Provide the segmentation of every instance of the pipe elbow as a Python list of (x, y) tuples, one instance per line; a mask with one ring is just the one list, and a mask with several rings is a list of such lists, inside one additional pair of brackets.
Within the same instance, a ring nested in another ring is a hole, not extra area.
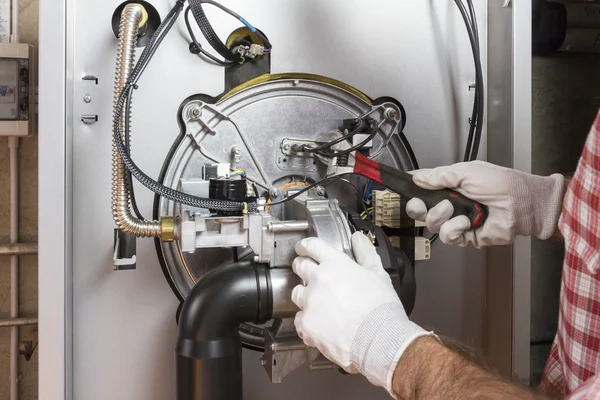
[(260, 323), (268, 321), (271, 317), (273, 308), (272, 299), (271, 279), (267, 266), (244, 262), (218, 268), (205, 275), (189, 294), (182, 308), (179, 320), (179, 337), (197, 342), (219, 340), (231, 335), (237, 335), (237, 328), (240, 323), (247, 322), (253, 322)]
[(189, 294), (182, 308), (179, 319), (179, 335), (176, 347), (177, 359), (177, 400), (241, 400), (243, 396), (242, 383), (241, 342), (237, 327), (244, 322), (262, 323), (272, 318), (272, 290), (269, 270), (266, 266), (249, 263), (237, 263), (225, 267), (221, 267), (205, 275)]

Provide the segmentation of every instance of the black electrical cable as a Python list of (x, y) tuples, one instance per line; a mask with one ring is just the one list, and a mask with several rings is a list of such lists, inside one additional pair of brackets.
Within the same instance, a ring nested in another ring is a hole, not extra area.
[[(235, 53), (221, 41), (209, 22), (201, 3), (214, 5), (241, 22), (263, 42), (264, 53), (268, 53), (272, 50), (272, 46), (267, 37), (259, 30), (254, 27), (245, 19), (230, 9), (215, 1), (209, 0), (189, 0), (189, 7), (203, 35), (213, 49), (228, 62), (234, 63), (244, 63), (244, 56)], [(205, 56), (214, 61), (216, 58), (202, 49), (197, 40), (193, 40), (190, 50), (197, 51), (201, 53)], [(191, 24), (188, 29), (191, 33)], [(186, 19), (189, 19), (186, 12)]]
[[(371, 141), (376, 135), (379, 129), (374, 129), (363, 141), (347, 149), (339, 151), (331, 151), (329, 152), (321, 150), (317, 151), (314, 149), (307, 149), (322, 157), (331, 158), (343, 156), (351, 153), (361, 148)], [(333, 141), (320, 146), (321, 147), (329, 147), (333, 145), (342, 141), (341, 138), (338, 138)], [(352, 132), (343, 136), (352, 136), (356, 135), (362, 127), (356, 129)]]
[(453, 0), (460, 12), (466, 27), (472, 49), (476, 75), (474, 108), (473, 110), (469, 135), (465, 152), (464, 161), (472, 161), (476, 159), (479, 149), (483, 127), (484, 105), (484, 97), (483, 76), (479, 46), (475, 10), (471, 0), (466, 0), (469, 4), (469, 10), (468, 12), (461, 0)]
[(197, 40), (192, 28), (189, 18), (189, 14), (192, 9), (188, 6), (185, 11), (184, 16), (185, 23), (189, 34), (192, 41), (190, 44), (190, 52), (199, 56), (201, 55), (207, 58), (211, 61), (221, 66), (229, 66), (237, 64), (235, 61), (223, 61), (214, 56), (202, 48), (201, 44)]
[[(202, 2), (198, 0), (189, 0), (189, 4), (193, 15), (202, 33), (212, 48), (221, 56), (226, 60), (238, 63), (242, 62), (242, 57), (239, 55), (234, 53), (221, 41), (208, 20), (202, 6)], [(235, 17), (237, 17), (226, 10), (225, 11)], [(218, 7), (222, 9), (224, 7)]]
[(310, 147), (310, 145), (306, 145), (303, 147), (303, 151), (306, 152), (313, 152), (315, 153), (329, 148), (334, 145), (342, 142), (351, 138), (360, 131), (358, 129), (351, 132), (341, 136), (336, 139), (318, 146), (314, 147)]
[[(475, 9), (472, 0), (466, 0), (468, 9), (465, 6), (461, 0), (453, 0), (460, 12), (468, 34), (473, 56), (476, 76), (475, 81), (475, 95), (472, 114), (471, 117), (469, 133), (463, 161), (466, 162), (475, 160), (477, 158), (481, 140), (485, 107), (483, 76), (478, 29)], [(439, 234), (435, 234), (430, 238), (431, 244), (439, 238)]]
[[(127, 170), (127, 184), (129, 189), (131, 206), (135, 216), (139, 219), (143, 221), (145, 220), (138, 207), (135, 195), (132, 177), (131, 172)], [(131, 154), (130, 135), (129, 136), (130, 121), (128, 117), (125, 122), (125, 144), (126, 150), (129, 156)], [(130, 115), (131, 91), (128, 94), (128, 99), (126, 105), (127, 106), (125, 111), (126, 115)]]
[[(375, 225), (373, 219), (373, 217), (371, 213), (369, 213), (368, 208), (365, 203), (363, 199), (363, 197), (359, 192), (355, 185), (347, 179), (343, 178), (340, 178), (339, 181), (341, 181), (345, 183), (350, 186), (356, 195), (359, 203), (362, 207), (364, 211), (365, 215), (368, 219), (371, 230), (374, 230)], [(333, 181), (326, 184), (327, 185), (333, 183)]]
[[(147, 65), (149, 60), (148, 54), (153, 54), (164, 37), (162, 33), (166, 28), (170, 29), (169, 25), (172, 26), (177, 17), (176, 16), (178, 5), (172, 8), (165, 18), (165, 21), (157, 30), (140, 56), (137, 66), (140, 68), (134, 68), (134, 73), (140, 74)], [(145, 220), (138, 207), (135, 195), (131, 172), (127, 170), (127, 183), (130, 193), (130, 200), (133, 212), (139, 220)], [(126, 117), (124, 126), (125, 134), (125, 147), (128, 155), (130, 155), (130, 119)], [(125, 112), (128, 117), (130, 114), (132, 92), (130, 90), (127, 95), (126, 107)], [(184, 2), (178, 2), (182, 4)]]
[(346, 174), (342, 174), (329, 177), (316, 182), (307, 186), (301, 190), (281, 200), (267, 204), (266, 206), (271, 207), (283, 204), (296, 198), (319, 185), (327, 185), (331, 183), (336, 180), (338, 180), (346, 176), (352, 175), (352, 173), (348, 173)]
[[(128, 83), (123, 90), (115, 106), (115, 117), (113, 121), (113, 139), (122, 161), (125, 166), (132, 175), (147, 188), (165, 198), (181, 204), (185, 204), (190, 206), (220, 211), (231, 211), (252, 210), (256, 209), (256, 203), (248, 204), (230, 201), (201, 198), (177, 191), (161, 184), (151, 178), (138, 168), (129, 155), (121, 134), (120, 123), (124, 110), (130, 108), (131, 93), (136, 87), (137, 82), (162, 41), (171, 29), (182, 10), (184, 1), (179, 0), (160, 26), (142, 54), (131, 75)], [(128, 129), (130, 117), (127, 113), (124, 129)], [(126, 137), (128, 132), (124, 132)]]
[(477, 158), (482, 136), (484, 118), (485, 104), (484, 90), (485, 92), (483, 74), (480, 51), (478, 28), (475, 12), (472, 0), (467, 0), (472, 16), (473, 34), (474, 49), (476, 49), (475, 63), (476, 73), (476, 83), (478, 110), (476, 131), (473, 143), (470, 160), (472, 161)]

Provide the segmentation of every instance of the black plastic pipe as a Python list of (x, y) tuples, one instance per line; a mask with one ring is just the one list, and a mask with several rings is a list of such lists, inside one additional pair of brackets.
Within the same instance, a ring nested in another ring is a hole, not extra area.
[(225, 267), (218, 268), (205, 275), (189, 294), (183, 306), (179, 319), (179, 337), (176, 345), (177, 363), (177, 400), (239, 400), (243, 399), (242, 378), (242, 348), (238, 330), (240, 324), (246, 322), (263, 323), (271, 319), (273, 306), (270, 274), (267, 267), (250, 263), (236, 263)]

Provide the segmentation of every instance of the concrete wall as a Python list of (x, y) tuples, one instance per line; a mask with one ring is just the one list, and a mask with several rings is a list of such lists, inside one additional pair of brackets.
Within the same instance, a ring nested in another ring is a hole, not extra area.
[[(537, 174), (546, 175), (558, 172), (570, 173), (575, 170), (583, 145), (600, 105), (600, 82), (597, 75), (600, 70), (600, 55), (584, 54), (556, 53), (533, 57), (533, 138), (532, 171)], [(561, 240), (542, 241), (534, 240), (532, 246), (531, 336), (536, 345), (532, 345), (532, 381), (538, 381), (547, 357), (557, 327), (560, 284), (563, 256), (563, 244)]]
[[(37, 167), (37, 159), (38, 143), (37, 136), (20, 140), (20, 199), (20, 242), (37, 242)], [(37, 286), (37, 256), (21, 257), (20, 266), (20, 311), (22, 316), (37, 316), (38, 291)], [(0, 137), (0, 235), (0, 243), (7, 243), (9, 239), (9, 163), (7, 138)], [(20, 41), (38, 47), (38, 0), (20, 0), (20, 19), (19, 27)], [(37, 399), (37, 349), (29, 363), (22, 356), (20, 360), (20, 386), (21, 400)], [(9, 363), (10, 329), (0, 328), (0, 398), (9, 399)], [(10, 259), (5, 257), (0, 259), (0, 318), (8, 318), (10, 310)], [(37, 341), (37, 327), (26, 327), (21, 329), (20, 339)]]

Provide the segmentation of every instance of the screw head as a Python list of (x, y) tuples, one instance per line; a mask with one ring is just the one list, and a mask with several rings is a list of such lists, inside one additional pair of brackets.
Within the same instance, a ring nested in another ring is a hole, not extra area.
[(280, 193), (280, 190), (276, 188), (271, 188), (270, 193), (271, 197), (275, 198), (279, 197)]
[(90, 103), (92, 100), (92, 96), (88, 93), (84, 95), (83, 100), (86, 103)]
[(190, 117), (194, 119), (195, 119), (201, 116), (202, 112), (200, 108), (201, 107), (195, 107), (190, 110)]
[(397, 110), (396, 110), (392, 108), (388, 108), (387, 110), (386, 108), (385, 114), (386, 118), (390, 120), (393, 120), (397, 118), (398, 114)]
[(315, 189), (317, 195), (322, 197), (325, 196), (326, 192), (324, 187), (320, 186), (317, 186)]
[(289, 144), (285, 144), (283, 147), (284, 150), (286, 151), (290, 150), (290, 146)]

